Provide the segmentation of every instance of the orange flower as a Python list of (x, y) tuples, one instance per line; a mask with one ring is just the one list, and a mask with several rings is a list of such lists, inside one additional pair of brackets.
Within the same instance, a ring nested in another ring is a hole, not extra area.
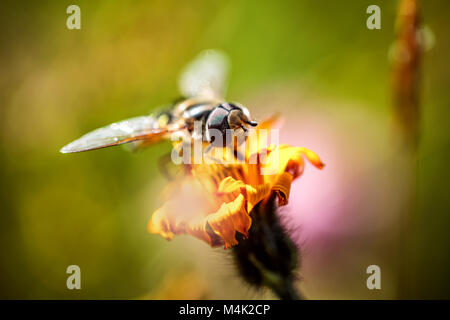
[[(178, 234), (189, 234), (203, 240), (214, 247), (221, 245), (228, 248), (238, 243), (235, 237), (236, 231), (247, 237), (252, 221), (250, 214), (255, 205), (267, 198), (274, 192), (277, 196), (279, 206), (287, 205), (289, 198), (289, 194), (292, 181), (302, 174), (304, 166), (303, 155), (319, 170), (324, 165), (315, 153), (305, 148), (284, 145), (263, 147), (261, 142), (267, 129), (271, 127), (273, 119), (260, 124), (253, 137), (249, 137), (250, 144), (245, 153), (245, 160), (240, 163), (222, 164), (218, 163), (206, 164), (195, 164), (186, 166), (186, 176), (167, 187), (166, 193), (168, 200), (163, 206), (154, 212), (148, 224), (149, 233), (157, 233), (169, 240)], [(225, 158), (233, 156), (231, 150), (225, 149)]]

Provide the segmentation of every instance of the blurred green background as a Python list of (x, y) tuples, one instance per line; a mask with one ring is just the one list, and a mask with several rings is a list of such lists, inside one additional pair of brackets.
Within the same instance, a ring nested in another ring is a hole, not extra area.
[[(229, 54), (232, 64), (228, 99), (246, 104), (259, 118), (276, 110), (284, 114), (292, 142), (318, 152), (328, 165), (322, 173), (307, 167), (313, 176), (336, 177), (331, 193), (358, 189), (365, 195), (357, 205), (340, 207), (340, 223), (352, 225), (357, 217), (361, 219), (351, 233), (321, 233), (324, 239), (341, 239), (339, 248), (328, 253), (327, 241), (313, 241), (301, 240), (305, 247), (303, 289), (308, 298), (396, 298), (395, 273), (395, 216), (402, 204), (402, 183), (390, 161), (399, 155), (392, 138), (388, 51), (393, 41), (397, 1), (170, 1), (3, 1), (0, 5), (0, 144), (1, 213), (0, 218), (0, 298), (40, 299), (233, 298), (271, 297), (268, 292), (258, 293), (248, 288), (235, 274), (230, 257), (221, 249), (212, 249), (198, 240), (183, 236), (171, 242), (147, 233), (146, 224), (152, 212), (161, 204), (157, 195), (166, 182), (157, 168), (157, 159), (171, 149), (168, 143), (135, 154), (116, 148), (65, 156), (58, 152), (62, 146), (95, 128), (129, 117), (146, 114), (178, 97), (177, 78), (182, 67), (204, 49), (217, 48)], [(450, 298), (450, 256), (449, 137), (450, 23), (448, 17), (450, 3), (439, 1), (421, 1), (422, 17), (435, 39), (434, 46), (424, 55), (421, 91), (421, 139), (419, 155), (417, 194), (408, 244), (412, 286), (411, 295), (417, 298)], [(382, 266), (382, 291), (369, 291), (365, 286), (365, 269), (370, 263)], [(66, 267), (72, 264), (81, 266), (82, 290), (66, 289)], [(368, 30), (366, 9), (371, 3), (381, 6), (382, 30)], [(72, 3), (81, 7), (81, 30), (68, 30), (66, 9)], [(358, 231), (380, 217), (388, 222), (369, 232)], [(324, 178), (314, 191), (318, 193), (331, 181)], [(299, 128), (308, 129), (313, 138), (304, 138)], [(334, 196), (325, 194), (319, 202), (325, 203)], [(298, 222), (307, 229), (308, 219)], [(352, 181), (343, 179), (353, 173)]]

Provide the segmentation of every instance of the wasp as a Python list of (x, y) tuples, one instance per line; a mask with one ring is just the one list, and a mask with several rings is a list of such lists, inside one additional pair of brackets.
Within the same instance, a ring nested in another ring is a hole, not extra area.
[[(210, 145), (221, 147), (226, 147), (227, 143), (225, 138), (227, 130), (247, 132), (247, 126), (256, 126), (257, 122), (251, 120), (249, 110), (241, 104), (224, 101), (228, 63), (227, 57), (223, 53), (213, 50), (208, 50), (202, 53), (187, 66), (179, 79), (179, 88), (184, 98), (177, 102), (168, 110), (144, 116), (132, 118), (111, 124), (88, 133), (63, 147), (59, 152), (66, 153), (81, 152), (115, 146), (133, 142), (137, 146), (147, 146), (170, 138), (171, 134), (177, 132), (184, 134), (186, 139), (200, 139)], [(196, 121), (201, 123), (201, 133), (194, 131), (194, 125)], [(215, 139), (216, 135), (210, 133), (217, 129), (224, 139)]]

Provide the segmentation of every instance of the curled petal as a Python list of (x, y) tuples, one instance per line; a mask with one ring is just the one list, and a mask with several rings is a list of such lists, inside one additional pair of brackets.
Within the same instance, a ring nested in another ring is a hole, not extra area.
[(278, 205), (282, 206), (288, 204), (289, 196), (291, 185), (292, 182), (294, 178), (293, 175), (287, 172), (285, 172), (279, 176), (272, 189), (277, 194), (278, 198)]
[(210, 245), (213, 246), (215, 245), (215, 242), (213, 238), (209, 232), (207, 231), (206, 218), (201, 218), (203, 219), (197, 219), (189, 221), (185, 231), (186, 233), (194, 236), (204, 241)]
[(222, 196), (231, 196), (237, 197), (239, 193), (243, 194), (247, 201), (247, 212), (251, 212), (254, 206), (270, 194), (271, 189), (271, 185), (268, 183), (263, 184), (254, 186), (246, 184), (240, 180), (236, 180), (232, 177), (228, 177), (223, 179), (218, 189), (218, 194)]
[(264, 181), (272, 186), (272, 190), (278, 194), (279, 205), (287, 205), (292, 181), (303, 173), (304, 165), (303, 155), (314, 165), (320, 169), (324, 166), (319, 157), (313, 152), (305, 148), (296, 147), (292, 147), (288, 145), (282, 145), (268, 153), (267, 158), (264, 164), (264, 168), (267, 174), (264, 177)]
[(314, 152), (308, 149), (302, 147), (298, 147), (299, 150), (304, 154), (311, 164), (312, 164), (319, 169), (321, 169), (325, 166), (323, 162), (320, 159), (318, 155)]
[(265, 176), (265, 180), (272, 182), (277, 179), (277, 175), (280, 175), (285, 172), (291, 173), (295, 178), (302, 174), (304, 165), (303, 156), (304, 156), (315, 166), (320, 169), (324, 166), (317, 154), (305, 148), (296, 147), (292, 147), (288, 145), (281, 145), (269, 153), (263, 167), (270, 172)]
[(147, 228), (150, 233), (155, 233), (159, 234), (168, 240), (170, 240), (173, 238), (174, 234), (170, 225), (170, 223), (166, 216), (165, 211), (164, 213), (165, 208), (163, 207), (158, 210), (154, 212), (150, 220), (149, 220)]
[(251, 219), (247, 212), (246, 207), (245, 209), (246, 201), (244, 195), (240, 194), (235, 200), (229, 203), (224, 203), (217, 212), (208, 216), (207, 220), (213, 231), (224, 240), (225, 249), (237, 244), (237, 241), (235, 237), (235, 232), (238, 231), (246, 236), (248, 235), (248, 231), (251, 225)]

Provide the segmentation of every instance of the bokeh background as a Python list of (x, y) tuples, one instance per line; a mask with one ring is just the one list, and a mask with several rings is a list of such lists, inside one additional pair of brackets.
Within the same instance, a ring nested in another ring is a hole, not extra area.
[[(389, 51), (395, 38), (395, 24), (398, 1), (171, 1), (76, 1), (3, 1), (0, 5), (0, 182), (0, 298), (41, 299), (186, 299), (274, 298), (269, 292), (252, 290), (237, 275), (228, 251), (213, 249), (193, 237), (181, 236), (170, 242), (147, 233), (146, 226), (151, 213), (162, 203), (158, 193), (167, 182), (157, 168), (158, 158), (170, 151), (170, 144), (159, 145), (135, 155), (120, 147), (73, 155), (59, 154), (59, 148), (92, 129), (129, 117), (146, 114), (178, 97), (177, 76), (183, 66), (204, 49), (215, 48), (225, 51), (233, 62), (227, 98), (247, 105), (258, 120), (278, 110), (284, 117), (281, 140), (316, 151), (327, 165), (322, 172), (308, 165), (303, 176), (294, 183), (289, 205), (279, 212), (295, 231), (293, 236), (300, 245), (303, 259), (299, 286), (306, 297), (314, 299), (450, 298), (450, 218), (449, 125), (450, 36), (449, 3), (442, 1), (421, 1), (421, 15), (426, 26), (427, 48), (422, 60), (420, 91), (420, 142), (414, 154), (418, 164), (411, 170), (403, 165), (409, 153), (396, 136), (391, 95)], [(373, 3), (381, 7), (382, 30), (366, 29), (366, 8)], [(66, 289), (66, 268), (73, 263), (81, 267), (82, 290)], [(71, 4), (80, 5), (82, 30), (66, 29), (66, 7)], [(368, 290), (366, 268), (373, 263), (381, 267), (382, 290)], [(406, 270), (406, 281), (398, 281)]]

